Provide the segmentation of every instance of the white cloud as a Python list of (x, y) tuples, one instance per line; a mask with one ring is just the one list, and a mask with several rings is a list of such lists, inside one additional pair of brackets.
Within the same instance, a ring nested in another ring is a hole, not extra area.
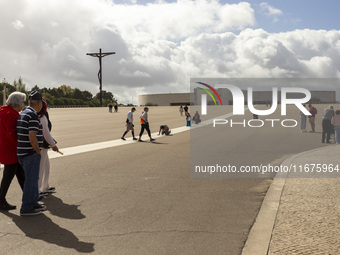
[(260, 6), (262, 9), (262, 10), (266, 11), (267, 15), (273, 16), (282, 15), (283, 13), (282, 11), (270, 5), (266, 2), (262, 2), (261, 1)]
[(270, 16), (274, 18), (274, 22), (277, 22), (278, 20), (278, 16), (282, 15), (283, 13), (282, 11), (270, 5), (266, 2), (261, 2), (260, 5), (259, 5), (263, 13), (264, 11), (265, 15)]
[[(6, 36), (6, 40), (0, 40), (0, 53), (2, 57), (0, 64), (0, 78), (5, 77), (10, 81), (22, 76), (28, 86), (37, 85), (41, 87), (58, 86), (64, 84), (88, 90), (95, 94), (99, 88), (97, 74), (99, 67), (97, 58), (86, 56), (87, 52), (97, 52), (100, 47), (104, 51), (114, 51), (117, 53), (103, 58), (103, 88), (111, 91), (121, 100), (129, 103), (134, 96), (136, 104), (138, 93), (182, 92), (189, 91), (189, 77), (340, 77), (340, 31), (331, 31), (299, 30), (283, 33), (269, 33), (261, 29), (251, 29), (256, 22), (253, 9), (249, 3), (244, 2), (237, 4), (222, 4), (217, 1), (200, 0), (196, 1), (182, 0), (175, 3), (157, 2), (143, 5), (117, 4), (104, 0), (90, 0), (86, 1), (76, 0), (39, 0), (31, 1), (13, 0), (6, 3), (7, 10), (17, 10), (10, 15), (3, 13), (4, 1), (0, 1), (0, 28)], [(13, 20), (17, 20), (26, 25), (20, 30), (13, 30)]]
[(24, 28), (24, 24), (19, 20), (15, 20), (17, 21), (12, 22), (13, 27), (17, 30), (20, 30)]

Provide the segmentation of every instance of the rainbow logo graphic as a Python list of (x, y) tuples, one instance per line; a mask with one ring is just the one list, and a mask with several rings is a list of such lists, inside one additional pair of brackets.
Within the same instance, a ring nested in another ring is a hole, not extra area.
[[(211, 86), (207, 84), (200, 82), (195, 82), (206, 87), (212, 91), (217, 97), (219, 101), (221, 106), (222, 106), (222, 102), (220, 97), (216, 90)], [(199, 87), (195, 87), (202, 90), (206, 92), (213, 100), (215, 105), (217, 105), (217, 103), (214, 97), (210, 91), (204, 88)]]

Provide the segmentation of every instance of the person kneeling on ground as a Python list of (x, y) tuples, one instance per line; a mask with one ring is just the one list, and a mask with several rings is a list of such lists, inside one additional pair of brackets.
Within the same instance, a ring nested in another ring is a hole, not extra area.
[(194, 124), (199, 124), (201, 121), (200, 116), (197, 110), (194, 116), (193, 117), (193, 121), (196, 123)]
[(164, 135), (168, 135), (172, 132), (171, 131), (167, 125), (161, 125), (159, 130), (159, 134), (158, 134), (159, 136), (161, 132), (162, 135), (166, 134)]

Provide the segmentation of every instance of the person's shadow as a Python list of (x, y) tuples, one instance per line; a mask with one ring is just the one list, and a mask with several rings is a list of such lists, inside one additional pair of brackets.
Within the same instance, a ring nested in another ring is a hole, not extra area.
[(53, 222), (52, 220), (42, 213), (41, 215), (35, 216), (27, 216), (23, 217), (13, 214), (9, 210), (3, 213), (14, 220), (13, 221), (21, 230), (27, 237), (40, 240), (63, 247), (73, 249), (81, 253), (90, 253), (94, 251), (94, 243), (88, 243), (80, 241), (73, 233), (66, 229), (62, 228), (58, 225)]
[[(49, 243), (55, 244), (62, 247), (75, 249), (77, 252), (86, 253), (90, 253), (94, 251), (94, 243), (81, 242), (73, 233), (66, 229), (62, 228), (45, 215), (44, 214), (37, 216), (27, 216), (23, 217), (13, 214), (9, 211), (5, 211), (4, 214), (13, 219), (13, 221), (21, 230), (23, 232), (30, 238), (42, 240)], [(64, 218), (73, 219), (82, 219), (86, 217), (84, 216), (78, 208), (79, 205), (72, 205), (66, 204), (59, 198), (51, 194), (44, 201), (47, 208), (50, 213), (56, 216)]]
[(65, 204), (61, 199), (57, 197), (52, 194), (49, 194), (43, 201), (46, 206), (47, 206), (47, 210), (52, 214), (59, 217), (63, 218), (72, 219), (81, 219), (85, 218), (85, 214), (84, 216), (79, 209), (78, 210), (79, 205), (75, 205)]

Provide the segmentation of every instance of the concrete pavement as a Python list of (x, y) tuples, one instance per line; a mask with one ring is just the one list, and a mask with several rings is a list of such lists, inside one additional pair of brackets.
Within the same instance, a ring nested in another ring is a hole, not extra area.
[[(175, 134), (171, 136), (156, 137), (156, 142), (130, 143), (131, 136), (127, 135), (127, 142), (120, 139), (123, 132), (127, 109), (123, 113), (109, 114), (106, 109), (51, 109), (50, 114), (53, 125), (52, 133), (65, 155), (51, 154), (57, 156), (51, 160), (50, 185), (57, 187), (57, 192), (43, 200), (49, 210), (36, 217), (20, 217), (18, 209), (0, 214), (0, 254), (71, 254), (85, 253), (98, 254), (153, 254), (157, 255), (178, 254), (239, 254), (271, 181), (267, 179), (251, 179), (239, 180), (227, 179), (215, 180), (190, 178), (190, 135), (188, 131), (176, 133), (176, 128), (185, 126), (185, 118), (179, 116), (178, 107), (150, 107), (149, 116), (152, 132), (156, 132), (160, 124), (167, 123)], [(7, 197), (10, 203), (19, 206), (22, 193), (14, 179)], [(138, 113), (135, 117), (137, 133), (140, 127), (138, 123)], [(112, 147), (118, 141), (126, 145)], [(145, 134), (143, 139), (148, 140)]]
[[(16, 210), (0, 215), (0, 249), (2, 254), (72, 254), (83, 253), (108, 254), (240, 254), (253, 222), (261, 205), (266, 204), (267, 197), (261, 203), (272, 180), (248, 179), (189, 179), (189, 132), (183, 132), (156, 140), (157, 143), (130, 143), (131, 136), (127, 136), (126, 146), (114, 147), (112, 139), (119, 139), (124, 130), (126, 112), (109, 115), (106, 110), (100, 113), (97, 109), (75, 109), (67, 112), (57, 109), (51, 109), (50, 113), (54, 126), (52, 132), (65, 156), (55, 155), (52, 161), (51, 185), (57, 186), (57, 193), (50, 196), (44, 201), (48, 208), (41, 217), (21, 218)], [(276, 160), (278, 155), (285, 156), (289, 152), (302, 151), (300, 146), (276, 148), (278, 143), (284, 138), (288, 141), (303, 144), (304, 148), (314, 148), (321, 145), (318, 134), (309, 134), (291, 133), (277, 129), (270, 129), (262, 134), (259, 130), (247, 130), (239, 135), (238, 130), (220, 131), (228, 141), (232, 151), (226, 151), (230, 158), (244, 162), (254, 162), (251, 154), (246, 158), (239, 157), (250, 151), (257, 153), (257, 141), (264, 141), (269, 134), (272, 139), (265, 142), (272, 145), (264, 152), (255, 155), (261, 163), (271, 157)], [(172, 128), (182, 127), (185, 122), (184, 118), (179, 118), (178, 108), (155, 107), (151, 108), (150, 115), (153, 133), (164, 122)], [(275, 248), (275, 237), (276, 226), (280, 226), (276, 210), (270, 226), (267, 221), (270, 231), (265, 253), (248, 253), (265, 255), (272, 239), (271, 249), (272, 254), (293, 254)], [(8, 195), (9, 202), (19, 205), (21, 192), (14, 180)], [(275, 185), (280, 179), (282, 186), (291, 180), (281, 178), (274, 181), (270, 189), (278, 189)], [(269, 201), (269, 209), (283, 205), (278, 201)], [(314, 159), (319, 163), (324, 159), (308, 153), (307, 157)], [(277, 240), (276, 244), (286, 247), (285, 240)], [(324, 148), (337, 148), (331, 145)], [(274, 236), (271, 238), (274, 223)], [(137, 124), (139, 115), (135, 115)], [(79, 154), (80, 148), (85, 150)], [(317, 141), (311, 141), (314, 136)]]
[(289, 173), (279, 173), (271, 185), (264, 200), (262, 206), (242, 253), (243, 255), (286, 254), (340, 254), (340, 224), (339, 219), (340, 199), (339, 195), (340, 183), (340, 145), (332, 144), (328, 146), (295, 155), (284, 161), (281, 165), (296, 167), (296, 170)]

